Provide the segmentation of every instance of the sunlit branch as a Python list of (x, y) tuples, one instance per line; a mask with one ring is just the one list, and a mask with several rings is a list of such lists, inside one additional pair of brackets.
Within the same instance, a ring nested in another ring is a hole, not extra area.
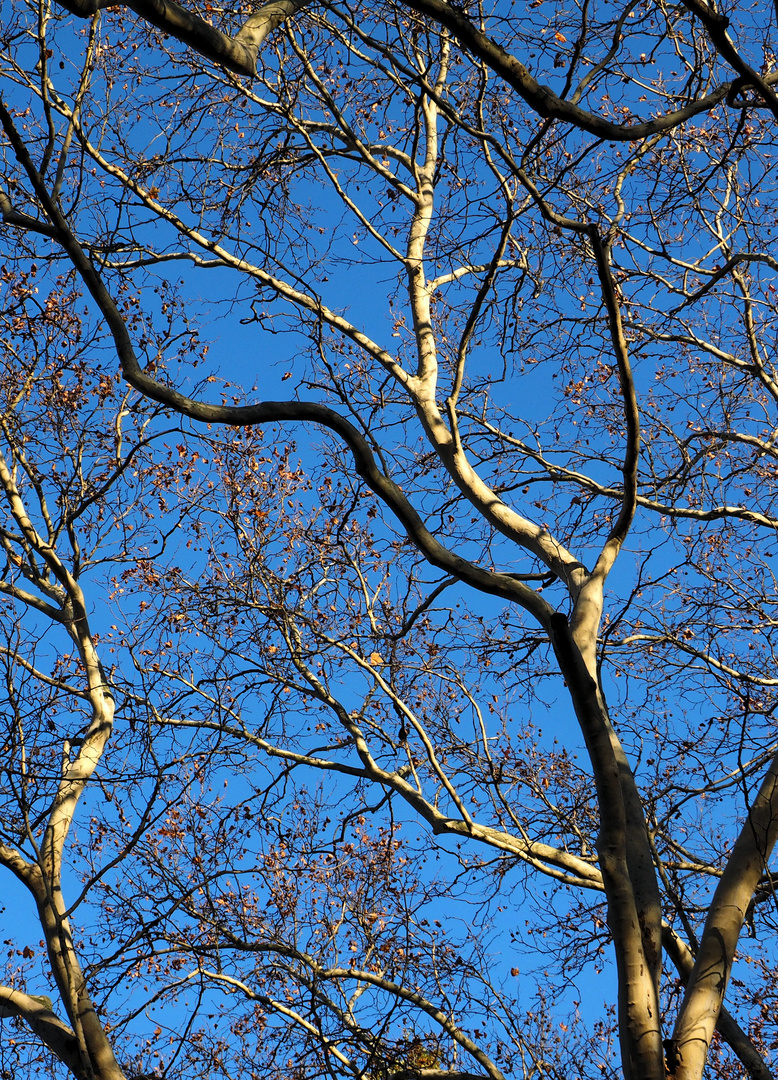
[(352, 981), (374, 987), (393, 995), (399, 1000), (409, 1003), (428, 1015), (446, 1034), (482, 1066), (487, 1076), (495, 1080), (504, 1080), (503, 1073), (473, 1040), (454, 1023), (448, 1013), (430, 1001), (420, 992), (377, 973), (358, 968), (348, 968), (323, 964), (307, 953), (279, 942), (244, 942), (225, 928), (221, 927), (222, 932), (235, 945), (253, 953), (264, 954), (274, 954), (300, 963), (316, 981), (341, 983), (345, 981)]
[(650, 646), (670, 644), (678, 650), (703, 662), (706, 666), (742, 683), (764, 687), (778, 687), (778, 677), (764, 676), (754, 672), (748, 672), (725, 663), (722, 659), (705, 650), (697, 648), (681, 636), (664, 632), (659, 634), (633, 633), (625, 636), (617, 644), (626, 645), (644, 643)]
[(0, 213), (6, 224), (22, 229), (27, 232), (31, 232), (53, 238), (56, 234), (54, 227), (48, 223), (36, 219), (25, 213), (15, 210), (12, 203), (5, 190), (0, 186)]
[[(716, 1022), (716, 1029), (738, 1058), (753, 1080), (774, 1080), (773, 1073), (753, 1042), (723, 1004)], [(687, 945), (668, 923), (663, 923), (662, 932), (663, 946), (673, 962), (684, 984), (688, 983), (694, 964), (694, 955)]]
[(82, 1063), (77, 1037), (73, 1029), (66, 1024), (53, 1012), (51, 999), (42, 995), (31, 995), (7, 986), (0, 986), (0, 1017), (20, 1017), (30, 1028), (57, 1057), (78, 1077), (82, 1075)]
[(680, 305), (670, 313), (675, 315), (689, 305), (698, 301), (713, 289), (722, 279), (726, 277), (738, 266), (744, 263), (763, 263), (778, 271), (778, 260), (767, 253), (754, 253), (744, 252), (730, 256), (722, 267), (710, 272), (709, 280), (695, 292), (688, 295)]
[[(404, 0), (407, 7), (429, 17), (451, 32), (465, 49), (484, 62), (523, 98), (539, 117), (562, 121), (602, 138), (617, 141), (632, 141), (675, 128), (693, 117), (709, 110), (726, 99), (731, 84), (727, 83), (704, 97), (655, 119), (627, 125), (618, 124), (583, 109), (569, 100), (559, 98), (552, 89), (537, 82), (521, 62), (478, 28), (466, 15), (443, 0)], [(777, 74), (764, 81), (778, 82)]]
[[(544, 454), (475, 414), (468, 412), (467, 417), (509, 445), (516, 446), (529, 458), (542, 467), (551, 481), (566, 481), (596, 495), (620, 501), (624, 498), (622, 488), (602, 484), (584, 474), (550, 461)], [(689, 519), (701, 521), (714, 521), (729, 517), (754, 523), (773, 531), (778, 527), (778, 518), (773, 518), (759, 511), (742, 506), (728, 505), (706, 508), (680, 506), (676, 503), (665, 503), (637, 493), (635, 504), (667, 518)], [(746, 433), (725, 432), (700, 430), (697, 434), (700, 438), (709, 437), (753, 445), (766, 452), (775, 453), (775, 446)], [(661, 486), (661, 478), (653, 481), (655, 486)]]
[(39, 669), (19, 653), (18, 649), (13, 649), (0, 645), (0, 655), (6, 656), (11, 664), (17, 665), (27, 672), (40, 682), (53, 688), (60, 690), (64, 693), (83, 699), (88, 699), (89, 695), (87, 691), (82, 688), (71, 685), (64, 680), (48, 675)]
[(680, 1080), (699, 1076), (720, 1011), (740, 933), (749, 905), (778, 838), (778, 757), (773, 760), (751, 805), (710, 904), (698, 951), (672, 1037), (670, 1063)]
[[(574, 596), (587, 578), (586, 570), (575, 556), (544, 528), (510, 508), (479, 477), (461, 450), (452, 457), (453, 438), (446, 428), (430, 394), (434, 392), (436, 366), (429, 323), (430, 285), (423, 282), (423, 242), (431, 219), (434, 154), (427, 164), (427, 195), (423, 206), (417, 206), (415, 213), (416, 240), (412, 226), (408, 254), (413, 269), (411, 289), (415, 323), (422, 328), (422, 354), (426, 368), (422, 379), (409, 375), (394, 358), (345, 319), (329, 309), (318, 297), (302, 292), (243, 259), (236, 256), (187, 225), (171, 211), (160, 204), (83, 139), (90, 154), (111, 175), (116, 176), (152, 210), (200, 247), (216, 255), (221, 264), (240, 271), (268, 286), (280, 297), (310, 313), (352, 341), (385, 368), (410, 395), (443, 461), (464, 494), (499, 531), (540, 558), (567, 584)], [(241, 413), (239, 418), (216, 420), (214, 412), (187, 415), (212, 422), (242, 425), (294, 418), (289, 414), (270, 416), (270, 403), (266, 403), (262, 420), (259, 413)], [(70, 256), (89, 266), (91, 274), (97, 279), (96, 268), (88, 260), (62, 218), (64, 231), (70, 238), (65, 246)], [(127, 380), (139, 390), (137, 379), (147, 379), (145, 394), (157, 401), (151, 390), (152, 383), (161, 387), (137, 366), (139, 372)], [(49, 197), (30, 162), (28, 173), (44, 205)], [(185, 411), (178, 405), (173, 405), (172, 390), (166, 387), (164, 404)], [(12, 141), (23, 159), (26, 152), (17, 134)], [(306, 403), (298, 403), (297, 419), (305, 421)], [(327, 424), (324, 418), (323, 406), (319, 406), (316, 422)], [(438, 94), (425, 99), (428, 114)], [(189, 258), (198, 266), (203, 258), (192, 253)], [(431, 146), (437, 147), (437, 139), (430, 127)], [(101, 296), (110, 296), (101, 281)], [(64, 103), (59, 103), (64, 115), (70, 115)]]
[(238, 427), (273, 422), (298, 422), (320, 424), (339, 435), (351, 451), (357, 473), (403, 525), (412, 541), (432, 564), (483, 591), (516, 601), (533, 613), (540, 622), (547, 625), (552, 609), (537, 593), (508, 575), (484, 570), (446, 549), (428, 530), (397, 484), (379, 470), (367, 440), (344, 418), (326, 405), (310, 402), (265, 402), (247, 406), (215, 405), (192, 399), (155, 378), (141, 368), (124, 321), (113, 299), (57, 207), (51, 202), (41, 179), (34, 168), (5, 107), (0, 105), (0, 119), (41, 200), (57, 229), (59, 240), (98, 306), (113, 337), (124, 375), (128, 382), (146, 396), (196, 420)]

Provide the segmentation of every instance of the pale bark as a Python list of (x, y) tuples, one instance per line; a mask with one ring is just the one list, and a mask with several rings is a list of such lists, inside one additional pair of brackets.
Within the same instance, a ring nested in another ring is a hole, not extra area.
[(117, 1062), (110, 1043), (95, 1011), (74, 945), (59, 882), (46, 877), (40, 865), (26, 861), (17, 851), (0, 844), (0, 860), (28, 890), (36, 905), (53, 977), (72, 1026), (65, 1025), (41, 999), (0, 986), (0, 1015), (15, 1015), (21, 1017), (44, 1043), (70, 1070), (78, 1080), (125, 1080), (125, 1076)]
[[(733, 1051), (754, 1080), (774, 1080), (774, 1075), (750, 1038), (723, 1004), (715, 1028)], [(694, 956), (688, 946), (666, 922), (662, 928), (663, 946), (675, 965), (684, 983), (688, 983), (694, 964)]]
[(626, 1080), (659, 1080), (664, 1073), (659, 991), (661, 971), (661, 899), (642, 800), (624, 750), (610, 719), (598, 678), (597, 647), (604, 600), (604, 585), (630, 530), (637, 504), (637, 478), (640, 450), (640, 422), (628, 347), (621, 314), (621, 300), (611, 270), (609, 240), (603, 240), (595, 227), (559, 216), (546, 204), (527, 177), (524, 181), (548, 220), (589, 238), (608, 315), (608, 323), (620, 384), (624, 418), (623, 485), (620, 510), (591, 572), (576, 595), (570, 625), (562, 615), (554, 616), (552, 641), (584, 735), (597, 787), (600, 823), (597, 846), (608, 905), (608, 922), (613, 936), (619, 979), (619, 1029)]
[[(126, 324), (93, 263), (44, 188), (7, 119), (5, 127), (50, 220), (46, 223), (15, 212), (7, 200), (0, 205), (8, 223), (58, 239), (74, 264), (108, 324), (128, 383), (149, 397), (201, 422), (238, 425), (280, 422), (322, 424), (341, 438), (352, 454), (356, 472), (402, 524), (412, 542), (429, 562), (473, 587), (522, 605), (549, 633), (585, 736), (597, 788), (601, 825), (598, 846), (603, 878), (586, 862), (476, 824), (461, 803), (461, 818), (449, 818), (425, 799), (399, 772), (378, 769), (355, 721), (346, 724), (363, 764), (363, 775), (402, 795), (437, 832), (456, 832), (539, 864), (544, 861), (593, 888), (604, 882), (619, 972), (619, 1004), (624, 1068), (628, 1080), (657, 1080), (664, 1075), (658, 992), (661, 956), (659, 891), (646, 828), (644, 808), (627, 758), (610, 720), (598, 678), (596, 663), (605, 581), (627, 536), (637, 504), (657, 506), (637, 496), (639, 425), (618, 293), (610, 273), (606, 245), (594, 229), (577, 223), (593, 245), (619, 373), (624, 407), (625, 449), (622, 462), (623, 490), (596, 488), (617, 497), (621, 508), (591, 573), (545, 529), (514, 511), (476, 472), (458, 436), (453, 415), (446, 419), (438, 404), (438, 371), (431, 304), (433, 287), (424, 277), (425, 242), (434, 214), (434, 181), (438, 152), (433, 101), (423, 100), (428, 139), (424, 160), (417, 169), (416, 209), (405, 262), (420, 366), (412, 376), (323, 305), (256, 268), (247, 268), (143, 196), (147, 206), (213, 255), (269, 284), (277, 293), (352, 337), (406, 389), (432, 446), (458, 488), (489, 524), (543, 561), (566, 584), (574, 605), (570, 622), (513, 575), (485, 570), (448, 549), (432, 534), (408, 498), (379, 464), (366, 437), (340, 414), (316, 402), (267, 402), (245, 407), (218, 406), (190, 398), (150, 375), (139, 363)], [(57, 575), (72, 607), (70, 626), (87, 670), (93, 715), (83, 750), (66, 770), (43, 847), (47, 881), (57, 882), (61, 854), (76, 802), (110, 735), (113, 708), (89, 634), (80, 590), (60, 571)], [(258, 50), (268, 31), (303, 5), (292, 0), (263, 6), (232, 39), (167, 0), (132, 0), (133, 10), (227, 66), (235, 49), (234, 70), (251, 75)], [(588, 115), (536, 83), (516, 59), (503, 53), (460, 14), (435, 0), (420, 0), (409, 5), (440, 20), (496, 70), (500, 70), (537, 112), (615, 138), (637, 138), (641, 125), (622, 127)], [(730, 909), (742, 883), (736, 880), (720, 897), (718, 921), (703, 943), (708, 948), (707, 967), (693, 973), (679, 1026), (687, 1041), (676, 1040), (678, 1058), (690, 1061), (688, 1078), (700, 1076), (692, 1062), (699, 1023), (693, 1008), (718, 1015), (710, 972), (721, 957), (730, 965), (740, 927), (731, 930)], [(72, 975), (79, 970), (60, 902), (47, 891), (41, 912), (78, 1021), (78, 1029), (103, 1053), (95, 1012)], [(727, 95), (726, 86), (705, 100), (707, 108)], [(697, 112), (697, 105), (672, 116), (675, 124)], [(728, 961), (723, 937), (734, 935)], [(67, 5), (84, 15), (87, 8), (72, 0)]]
[[(83, 592), (56, 550), (52, 525), (43, 497), (39, 495), (42, 524), (40, 532), (31, 518), (9, 462), (0, 453), (0, 487), (28, 560), (27, 575), (34, 586), (47, 597), (43, 612), (66, 630), (77, 649), (87, 684), (82, 696), (92, 711), (84, 733), (74, 740), (65, 740), (60, 784), (49, 811), (44, 835), (37, 847), (37, 860), (32, 863), (11, 847), (0, 846), (0, 859), (27, 888), (35, 901), (52, 973), (73, 1029), (66, 1029), (52, 1013), (36, 1011), (24, 997), (7, 997), (6, 1007), (13, 1008), (81, 1080), (122, 1080), (123, 1075), (92, 1003), (71, 934), (61, 887), (62, 864), (64, 847), (80, 797), (98, 765), (113, 728), (114, 700), (106, 681), (90, 629)], [(7, 582), (6, 594), (40, 612), (42, 606), (12, 584)], [(30, 841), (36, 843), (30, 828)]]
[[(425, 248), (435, 208), (435, 174), (438, 158), (438, 106), (431, 96), (425, 95), (422, 102), (425, 141), (423, 161), (416, 168), (417, 191), (413, 216), (411, 221), (405, 261), (418, 360), (416, 374), (403, 380), (414, 408), (437, 455), (461, 493), (494, 528), (515, 543), (535, 555), (564, 582), (575, 600), (587, 579), (587, 573), (580, 561), (543, 527), (515, 511), (478, 475), (458, 438), (454, 424), (447, 425), (438, 404), (439, 364), (431, 308), (433, 289), (424, 277)], [(437, 91), (442, 90), (446, 66), (442, 64)]]
[(77, 1038), (73, 1030), (54, 1013), (49, 1000), (48, 1006), (39, 996), (33, 996), (10, 987), (0, 986), (0, 1017), (20, 1016), (41, 1040), (68, 1069), (77, 1077), (85, 1076), (83, 1065), (79, 1052)]
[(597, 788), (600, 822), (597, 848), (608, 905), (608, 924), (613, 938), (619, 981), (619, 1034), (626, 1080), (663, 1080), (665, 1074), (659, 1003), (659, 980), (661, 969), (661, 904), (657, 877), (654, 868), (642, 803), (626, 756), (608, 715), (606, 705), (595, 676), (588, 669), (564, 616), (556, 615), (553, 621), (553, 644), (585, 738)]
[(91, 1080), (125, 1080), (125, 1074), (118, 1064), (111, 1045), (96, 1012), (87, 988), (83, 972), (74, 947), (69, 922), (65, 916), (61, 888), (44, 879), (43, 873), (37, 873), (29, 884), (35, 899), (52, 969), (77, 1038), (84, 1075)]
[(778, 754), (765, 776), (725, 867), (712, 899), (685, 997), (677, 1019), (671, 1043), (671, 1063), (677, 1080), (698, 1080), (702, 1077), (712, 1036), (717, 1023), (730, 974), (739, 936), (752, 898), (778, 837)]
[[(100, 276), (47, 193), (6, 114), (3, 123), (64, 248), (99, 307), (112, 334), (125, 377), (137, 390), (193, 418), (204, 422), (244, 426), (275, 421), (320, 423), (341, 436), (353, 455), (356, 471), (403, 525), (412, 541), (429, 562), (477, 589), (509, 599), (527, 609), (550, 634), (586, 738), (603, 813), (598, 849), (609, 906), (609, 922), (615, 939), (621, 984), (620, 1009), (625, 1066), (629, 1080), (661, 1080), (663, 1069), (658, 1003), (659, 943), (659, 901), (642, 807), (632, 775), (597, 685), (593, 647), (602, 611), (602, 584), (625, 537), (634, 511), (634, 475), (637, 457), (638, 424), (627, 401), (627, 429), (622, 510), (608, 540), (597, 578), (577, 612), (574, 632), (538, 593), (511, 575), (487, 571), (446, 549), (429, 531), (398, 486), (378, 468), (366, 439), (344, 418), (325, 405), (302, 402), (266, 402), (244, 407), (220, 406), (192, 400), (142, 370), (123, 319)], [(417, 173), (419, 197), (408, 249), (407, 263), (419, 357), (418, 373), (411, 377), (393, 366), (393, 374), (407, 390), (439, 456), (468, 498), (507, 535), (554, 567), (576, 598), (588, 581), (584, 567), (546, 532), (510, 510), (477, 476), (446, 426), (435, 402), (437, 363), (430, 327), (429, 291), (423, 279), (423, 248), (433, 209), (432, 172), (436, 154), (434, 107), (428, 101), (425, 158)], [(412, 788), (392, 773), (390, 783), (412, 803), (419, 802)], [(623, 384), (628, 387), (630, 377), (625, 355), (619, 357)], [(615, 294), (610, 313), (618, 317)], [(449, 831), (454, 823), (446, 819), (442, 831)], [(467, 821), (456, 827), (468, 832)]]

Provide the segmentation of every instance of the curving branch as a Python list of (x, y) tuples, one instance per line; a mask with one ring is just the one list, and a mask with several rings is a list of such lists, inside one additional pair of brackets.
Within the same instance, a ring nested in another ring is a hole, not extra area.
[(519, 603), (547, 630), (555, 610), (543, 597), (511, 574), (485, 570), (448, 549), (429, 531), (416, 510), (395, 482), (379, 469), (367, 439), (343, 416), (325, 404), (299, 401), (262, 402), (246, 406), (219, 405), (193, 399), (160, 381), (141, 367), (124, 320), (110, 292), (70, 228), (66, 219), (50, 196), (5, 106), (0, 103), (0, 121), (19, 160), (29, 177), (38, 198), (56, 231), (57, 238), (97, 305), (112, 336), (123, 374), (128, 383), (144, 395), (188, 417), (202, 422), (236, 427), (270, 423), (297, 422), (319, 424), (338, 435), (351, 451), (356, 472), (403, 526), (409, 538), (430, 563), (480, 591)]
[(33, 232), (53, 238), (56, 234), (56, 230), (49, 224), (15, 209), (7, 192), (0, 186), (0, 215), (3, 221), (8, 225), (23, 229), (28, 232)]
[(76, 1035), (73, 1030), (54, 1013), (51, 1000), (43, 995), (31, 995), (7, 986), (0, 986), (0, 1017), (20, 1017), (53, 1053), (77, 1078), (86, 1077)]
[[(172, 0), (125, 0), (124, 6), (128, 7), (153, 25), (188, 45), (201, 55), (240, 75), (251, 77), (256, 76), (256, 63), (259, 49), (270, 33), (304, 6), (309, 0), (271, 0), (254, 12), (234, 36), (222, 32), (200, 17)], [(79, 17), (90, 18), (105, 8), (120, 6), (113, 0), (59, 0), (62, 6)]]
[(756, 104), (763, 104), (778, 119), (778, 96), (772, 91), (771, 85), (776, 79), (768, 77), (763, 78), (742, 58), (727, 32), (730, 21), (728, 17), (718, 13), (712, 3), (707, 3), (700, 0), (683, 0), (683, 5), (705, 26), (709, 37), (717, 52), (740, 76), (732, 85), (727, 96), (728, 104), (738, 107), (754, 106), (755, 102), (740, 99), (738, 95), (743, 88), (752, 87), (756, 90), (761, 100)]
[[(680, 108), (651, 119), (628, 124), (620, 124), (584, 109), (537, 81), (521, 61), (480, 29), (460, 10), (443, 0), (403, 0), (405, 6), (445, 28), (455, 35), (464, 49), (482, 61), (517, 92), (539, 117), (567, 123), (599, 138), (621, 142), (628, 142), (671, 130), (725, 101), (731, 101), (733, 92), (745, 82), (756, 87), (770, 109), (776, 110), (776, 97), (769, 89), (778, 79), (778, 73), (762, 78), (740, 59), (734, 47), (720, 48), (721, 55), (739, 72), (739, 79), (722, 84), (710, 93)], [(308, 4), (310, 0), (272, 0), (253, 13), (234, 36), (222, 32), (197, 15), (171, 0), (125, 0), (124, 4), (147, 21), (188, 45), (203, 56), (240, 75), (255, 77), (259, 49), (272, 31)], [(57, 0), (61, 5), (78, 17), (89, 18), (104, 8), (117, 6), (114, 0)], [(690, 0), (686, 5), (699, 18), (704, 5)], [(719, 35), (710, 35), (717, 48), (720, 44)]]

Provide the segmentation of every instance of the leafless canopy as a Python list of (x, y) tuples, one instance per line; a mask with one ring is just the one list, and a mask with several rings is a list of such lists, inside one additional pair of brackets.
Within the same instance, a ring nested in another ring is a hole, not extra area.
[(0, 863), (9, 883), (0, 1072), (24, 1076), (420, 1080), (771, 1078), (778, 1037), (778, 924), (771, 860), (778, 833), (776, 494), (778, 490), (778, 299), (775, 39), (778, 8), (651, 0), (464, 4), (417, 0), (369, 6), (278, 0), (262, 5), (14, 1), (0, 31), (2, 268), (0, 667), (2, 671)]

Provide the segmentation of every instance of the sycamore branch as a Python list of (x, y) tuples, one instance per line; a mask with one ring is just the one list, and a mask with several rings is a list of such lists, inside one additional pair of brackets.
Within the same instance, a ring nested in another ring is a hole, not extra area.
[(678, 1080), (696, 1080), (702, 1073), (713, 1033), (719, 1017), (740, 933), (751, 901), (778, 837), (778, 755), (776, 755), (761, 784), (712, 899), (694, 966), (689, 978), (687, 992), (677, 1019), (671, 1046), (672, 1065)]
[[(360, 767), (351, 766), (334, 758), (292, 750), (280, 747), (247, 728), (231, 710), (227, 709), (225, 714), (233, 716), (234, 724), (227, 723), (223, 717), (216, 721), (167, 718), (154, 710), (155, 722), (161, 726), (217, 731), (249, 743), (259, 748), (270, 757), (286, 762), (293, 766), (302, 765), (325, 772), (334, 772), (357, 779), (365, 779), (393, 791), (402, 798), (426, 821), (434, 835), (456, 835), (484, 844), (500, 852), (517, 857), (545, 875), (571, 886), (603, 891), (604, 887), (600, 870), (595, 863), (561, 848), (476, 821), (447, 816), (438, 806), (436, 800), (429, 801), (416, 786), (408, 781), (406, 769), (390, 770), (382, 768), (370, 752), (361, 729), (342, 704), (322, 689), (317, 694), (336, 714), (354, 742), (361, 759)], [(163, 671), (166, 677), (176, 679), (208, 700), (212, 700), (202, 687), (183, 679), (174, 671)]]
[[(751, 1039), (725, 1007), (722, 1005), (716, 1025), (718, 1032), (737, 1056), (753, 1080), (774, 1080), (774, 1076)], [(685, 985), (687, 984), (694, 966), (694, 956), (688, 946), (666, 922), (662, 925), (662, 939), (665, 950), (670, 957)]]
[[(330, 966), (321, 963), (308, 953), (279, 942), (248, 942), (230, 932), (226, 926), (219, 926), (229, 944), (255, 954), (269, 954), (284, 958), (299, 965), (298, 969), (289, 969), (289, 973), (310, 991), (321, 995), (321, 987), (329, 983), (339, 987), (351, 982), (383, 992), (425, 1014), (482, 1067), (490, 1080), (505, 1080), (504, 1074), (479, 1046), (453, 1020), (450, 1012), (431, 1001), (420, 991), (397, 982), (383, 973), (354, 967)], [(199, 968), (197, 974), (223, 982), (232, 981), (229, 976)], [(235, 987), (247, 991), (241, 983)]]
[(0, 103), (0, 120), (19, 161), (27, 172), (36, 194), (56, 230), (58, 240), (96, 303), (112, 336), (123, 374), (128, 383), (144, 395), (190, 418), (207, 423), (240, 427), (270, 423), (297, 422), (318, 424), (332, 431), (341, 438), (351, 452), (356, 472), (402, 525), (411, 541), (430, 563), (480, 591), (519, 603), (548, 630), (554, 610), (544, 598), (512, 574), (488, 571), (449, 550), (427, 528), (416, 510), (395, 482), (379, 469), (368, 441), (360, 431), (340, 414), (322, 403), (297, 401), (263, 402), (246, 406), (219, 405), (193, 399), (160, 381), (141, 367), (124, 320), (112, 296), (46, 188), (5, 106)]
[[(255, 11), (234, 36), (222, 32), (197, 15), (171, 0), (126, 0), (124, 4), (153, 25), (188, 45), (201, 55), (240, 75), (252, 77), (256, 74), (256, 63), (259, 49), (269, 34), (283, 22), (304, 6), (307, 0), (272, 0)], [(115, 0), (58, 0), (72, 14), (87, 18), (108, 7), (123, 6)]]
[(20, 1017), (53, 1053), (76, 1076), (83, 1076), (83, 1068), (76, 1035), (72, 1029), (53, 1012), (51, 1000), (46, 996), (31, 995), (7, 986), (0, 986), (0, 1017)]
[(774, 116), (778, 119), (778, 98), (771, 88), (771, 83), (775, 81), (769, 77), (763, 78), (747, 62), (742, 59), (727, 31), (730, 21), (728, 17), (718, 13), (712, 3), (699, 0), (683, 0), (684, 5), (705, 27), (711, 41), (719, 55), (738, 73), (739, 77), (732, 86), (727, 96), (728, 104), (749, 106), (752, 102), (739, 102), (736, 97), (737, 92), (745, 87), (753, 87), (758, 93), (764, 105), (772, 111)]
[[(728, 100), (733, 90), (733, 83), (724, 83), (708, 94), (654, 119), (627, 124), (619, 124), (558, 96), (551, 88), (538, 82), (520, 60), (477, 27), (462, 11), (443, 0), (404, 0), (405, 6), (445, 28), (455, 35), (464, 49), (483, 62), (517, 92), (538, 116), (567, 123), (603, 139), (625, 142), (668, 131)], [(234, 36), (220, 31), (199, 16), (171, 0), (125, 0), (125, 5), (146, 20), (191, 47), (203, 56), (240, 75), (255, 76), (258, 52), (268, 35), (307, 4), (310, 0), (272, 0), (255, 11)], [(728, 39), (723, 45), (718, 34), (711, 33), (711, 38), (721, 54), (740, 74), (739, 85), (745, 79), (758, 90), (772, 109), (776, 98), (769, 89), (778, 76), (762, 78), (742, 61)], [(58, 0), (66, 9), (83, 18), (89, 18), (104, 8), (117, 6), (116, 0)], [(689, 1), (686, 6), (698, 17), (704, 5)]]
[(56, 230), (49, 224), (15, 209), (7, 192), (0, 186), (0, 215), (5, 223), (28, 231), (51, 237), (56, 236)]

